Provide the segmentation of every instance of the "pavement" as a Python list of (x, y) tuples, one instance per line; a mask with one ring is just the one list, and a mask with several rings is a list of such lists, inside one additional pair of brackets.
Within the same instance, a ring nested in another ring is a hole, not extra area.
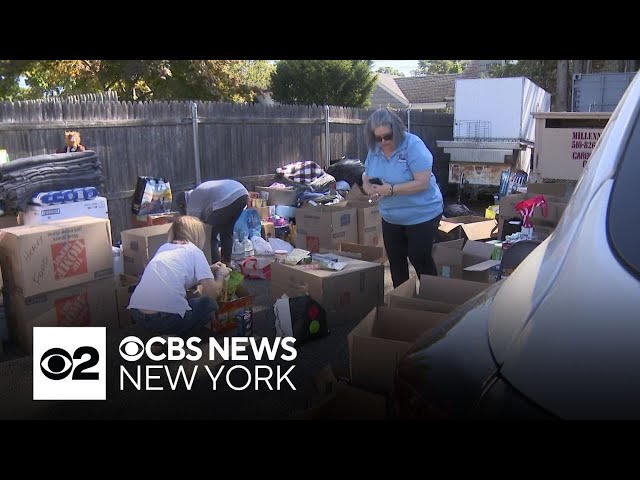
[[(201, 420), (263, 420), (286, 419), (308, 408), (313, 394), (313, 378), (328, 364), (335, 371), (348, 375), (348, 354), (347, 335), (361, 319), (355, 319), (331, 329), (328, 336), (296, 346), (297, 358), (292, 362), (280, 360), (258, 362), (254, 357), (240, 363), (255, 377), (256, 366), (269, 364), (275, 371), (279, 366), (282, 374), (295, 364), (288, 377), (295, 390), (284, 380), (278, 389), (275, 381), (269, 381), (272, 391), (263, 381), (257, 391), (251, 385), (243, 390), (234, 390), (228, 384), (238, 387), (244, 385), (247, 379), (246, 372), (236, 368), (229, 375), (229, 383), (221, 380), (235, 363), (230, 360), (223, 362), (211, 362), (205, 352), (200, 362), (174, 361), (152, 362), (165, 368), (152, 370), (160, 379), (150, 381), (150, 385), (162, 388), (154, 391), (145, 390), (144, 381), (140, 391), (120, 371), (122, 361), (118, 351), (122, 339), (131, 334), (144, 339), (147, 334), (137, 327), (107, 331), (107, 401), (33, 401), (33, 359), (10, 344), (0, 359), (0, 419), (46, 419), (67, 420), (82, 419)], [(247, 280), (244, 284), (254, 296), (254, 337), (275, 339), (274, 315), (268, 280)], [(387, 261), (385, 265), (385, 296), (393, 288)], [(215, 376), (220, 368), (224, 370), (215, 385), (205, 366)], [(173, 390), (169, 378), (175, 380), (177, 373), (180, 379)], [(126, 368), (135, 378), (134, 371)]]
[[(227, 372), (235, 365), (233, 361), (212, 362), (206, 357), (197, 362), (183, 361), (168, 361), (153, 363), (166, 368), (153, 370), (161, 379), (150, 380), (151, 386), (161, 386), (160, 390), (148, 391), (143, 384), (139, 391), (126, 377), (120, 378), (121, 358), (118, 352), (121, 340), (130, 334), (144, 339), (145, 333), (136, 327), (107, 331), (107, 401), (69, 401), (33, 400), (33, 359), (14, 346), (4, 343), (4, 351), (0, 350), (0, 420), (14, 419), (79, 419), (202, 420), (263, 420), (286, 419), (308, 408), (313, 394), (313, 378), (328, 364), (334, 371), (348, 376), (349, 369), (347, 335), (361, 319), (353, 319), (332, 329), (327, 336), (296, 346), (297, 358), (292, 362), (277, 360), (268, 362), (274, 369), (280, 366), (283, 373), (295, 364), (288, 377), (295, 390), (284, 381), (279, 388), (272, 382), (273, 391), (263, 382), (257, 392), (252, 386), (242, 390), (232, 389), (229, 385), (239, 386), (246, 382), (246, 373), (238, 369), (232, 370), (228, 382), (217, 381), (215, 386), (205, 367), (215, 376), (221, 368)], [(245, 280), (245, 285), (254, 296), (254, 336), (275, 339), (273, 303), (271, 299), (268, 280)], [(385, 304), (388, 292), (393, 290), (388, 261), (385, 265)], [(255, 374), (257, 365), (266, 363), (251, 358), (240, 363)], [(171, 387), (170, 378), (175, 380), (176, 374), (185, 375), (176, 385), (175, 389)], [(410, 266), (410, 275), (416, 274)]]

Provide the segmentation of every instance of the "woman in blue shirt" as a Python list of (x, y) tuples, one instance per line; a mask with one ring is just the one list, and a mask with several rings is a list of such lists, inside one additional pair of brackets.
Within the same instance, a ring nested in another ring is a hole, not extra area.
[(394, 288), (409, 279), (408, 258), (415, 268), (417, 275), (437, 275), (437, 270), (432, 256), (432, 248), (443, 210), (443, 198), (432, 171), (433, 163), (433, 155), (421, 139), (417, 136), (408, 132), (402, 121), (396, 114), (385, 108), (380, 108), (371, 115), (365, 125), (365, 136), (368, 148), (363, 177), (363, 188), (368, 195), (379, 199), (379, 208), (382, 218), (383, 239), (389, 262)]

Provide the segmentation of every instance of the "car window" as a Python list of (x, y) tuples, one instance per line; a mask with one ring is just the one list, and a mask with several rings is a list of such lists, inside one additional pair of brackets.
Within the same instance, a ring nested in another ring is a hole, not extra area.
[(608, 236), (613, 251), (629, 271), (637, 277), (640, 277), (640, 141), (640, 119), (636, 116), (635, 124), (633, 128), (627, 145), (623, 152), (614, 181), (608, 212)]

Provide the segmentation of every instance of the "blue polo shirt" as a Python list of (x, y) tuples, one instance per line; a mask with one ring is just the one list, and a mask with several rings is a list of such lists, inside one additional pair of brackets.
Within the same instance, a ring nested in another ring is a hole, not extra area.
[[(369, 151), (365, 161), (365, 172), (369, 178), (377, 177), (387, 183), (402, 184), (413, 180), (413, 172), (422, 172), (433, 169), (433, 155), (421, 139), (417, 136), (407, 132), (403, 141), (394, 151), (388, 161), (379, 145)], [(409, 195), (400, 194), (381, 198), (379, 202), (379, 208), (382, 218), (389, 223), (403, 225), (413, 225), (429, 221), (443, 212), (443, 199), (434, 175), (430, 177), (429, 186), (426, 190)]]

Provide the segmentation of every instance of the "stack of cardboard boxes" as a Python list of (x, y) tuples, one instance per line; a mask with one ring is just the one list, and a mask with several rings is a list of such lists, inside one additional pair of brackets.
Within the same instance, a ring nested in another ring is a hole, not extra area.
[(32, 352), (32, 326), (118, 326), (113, 281), (113, 263), (110, 220), (85, 216), (62, 220), (52, 221), (46, 224), (11, 227), (3, 230), (0, 236), (0, 258), (4, 283), (5, 310), (10, 333), (26, 352)]

